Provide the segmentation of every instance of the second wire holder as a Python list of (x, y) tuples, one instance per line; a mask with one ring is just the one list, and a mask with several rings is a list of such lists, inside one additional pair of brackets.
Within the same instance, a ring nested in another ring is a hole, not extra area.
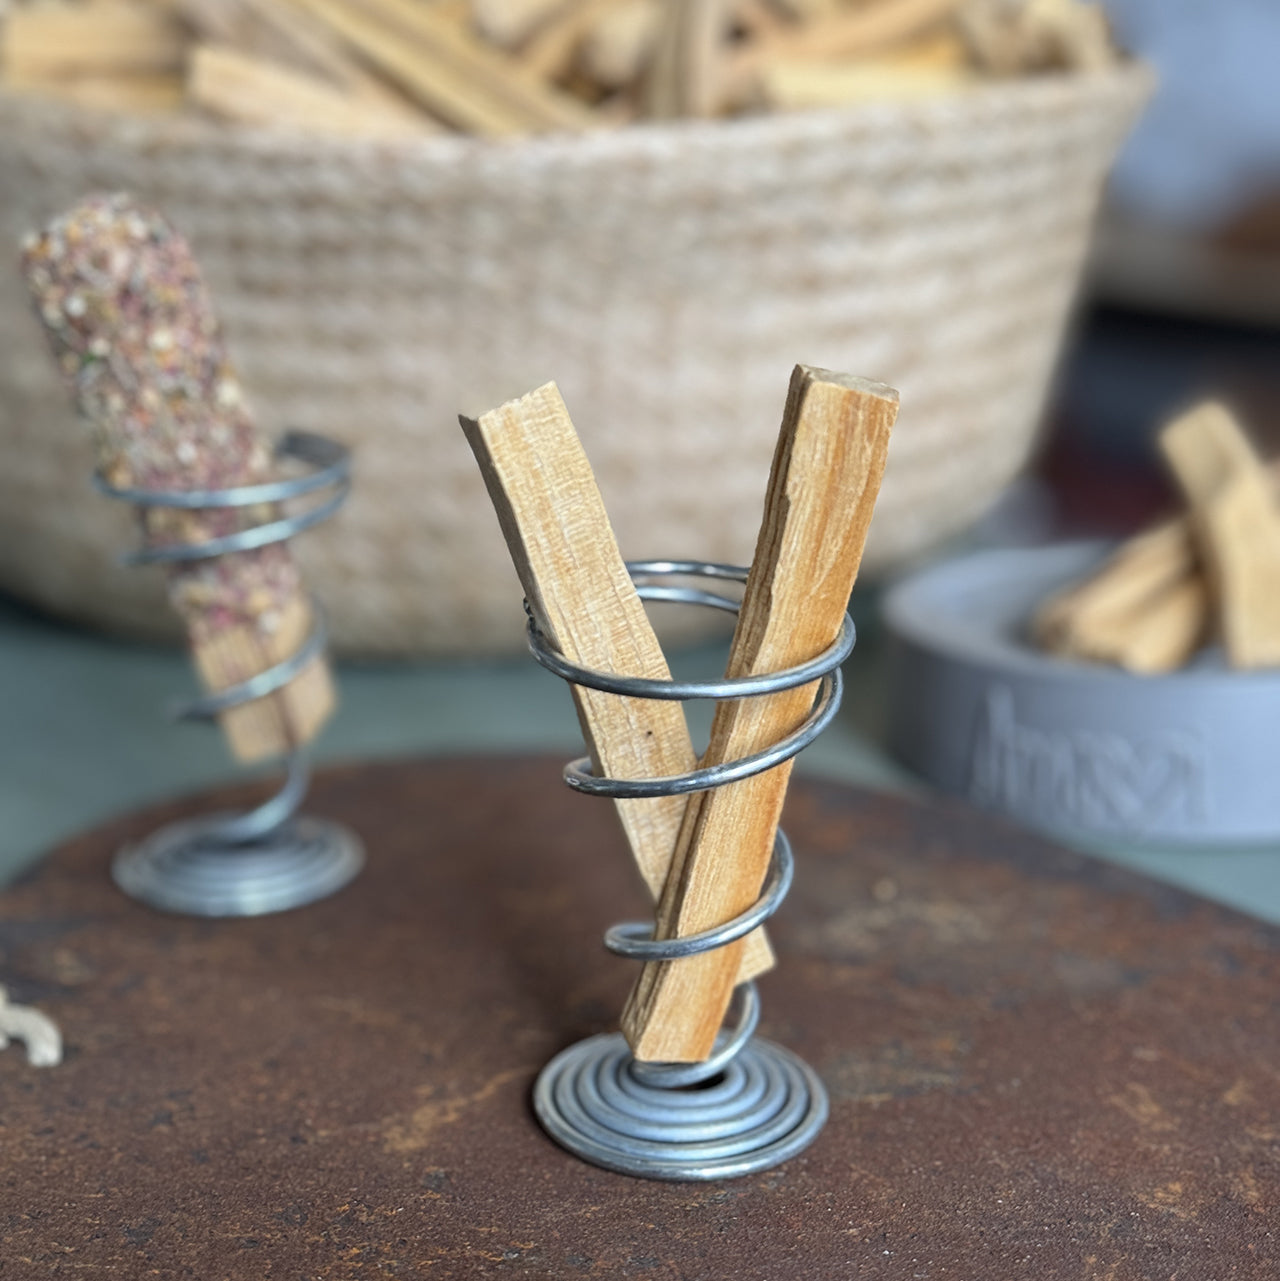
[[(747, 981), (735, 991), (736, 1024), (720, 1032), (710, 1058), (695, 1064), (642, 1063), (634, 1059), (621, 1033), (601, 1034), (566, 1048), (543, 1069), (534, 1087), (534, 1108), (543, 1127), (561, 1145), (593, 1164), (628, 1174), (668, 1180), (709, 1180), (740, 1176), (775, 1166), (807, 1147), (825, 1123), (829, 1109), (827, 1094), (815, 1071), (788, 1050), (754, 1035), (760, 1014), (756, 984)], [(673, 776), (649, 779), (613, 779), (594, 776), (585, 757), (566, 766), (565, 781), (577, 791), (615, 798), (655, 797), (706, 790), (771, 769), (806, 748), (834, 718), (842, 696), (840, 665), (852, 651), (856, 634), (847, 613), (839, 637), (825, 652), (806, 664), (759, 676), (698, 682), (636, 678), (579, 667), (554, 650), (530, 619), (529, 644), (536, 661), (570, 683), (624, 696), (679, 701), (755, 697), (822, 681), (812, 712), (797, 730), (761, 753)], [(655, 941), (649, 923), (617, 924), (606, 933), (605, 946), (614, 954), (642, 961), (673, 960), (709, 951), (747, 935), (775, 913), (790, 888), (794, 867), (790, 844), (779, 828), (765, 886), (755, 905), (734, 919), (697, 935)], [(745, 583), (746, 569), (708, 562), (663, 560), (627, 564), (641, 599), (700, 605), (737, 613), (739, 601), (721, 593), (657, 580), (692, 578)]]
[[(125, 893), (158, 909), (203, 917), (249, 916), (290, 909), (330, 895), (349, 882), (364, 864), (363, 847), (357, 836), (337, 822), (297, 813), (308, 787), (309, 767), (305, 751), (298, 747), (285, 758), (286, 778), (276, 794), (247, 813), (206, 815), (170, 824), (118, 852), (112, 866), (112, 877)], [(338, 511), (351, 487), (348, 449), (324, 437), (296, 431), (287, 433), (277, 446), (276, 457), (298, 460), (312, 469), (298, 477), (219, 490), (152, 490), (114, 487), (98, 475), (93, 483), (105, 495), (143, 507), (236, 508), (275, 503), (325, 490), (334, 491), (309, 509), (200, 543), (147, 546), (126, 557), (126, 564), (168, 563), (200, 559), (262, 547), (294, 536)], [(312, 632), (292, 655), (249, 679), (179, 706), (177, 718), (211, 721), (225, 711), (281, 690), (326, 649), (327, 635), (322, 612), (314, 601)]]

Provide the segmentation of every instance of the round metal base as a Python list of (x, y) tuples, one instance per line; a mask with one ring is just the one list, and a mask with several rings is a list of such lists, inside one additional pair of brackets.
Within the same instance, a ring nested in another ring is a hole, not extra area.
[(231, 846), (214, 835), (233, 816), (217, 814), (168, 825), (117, 854), (112, 865), (113, 880), (126, 894), (160, 910), (182, 914), (215, 917), (251, 916), (288, 910), (329, 896), (352, 880), (364, 863), (363, 844), (349, 829), (331, 821), (304, 815), (293, 818), (254, 842)]
[(754, 1038), (717, 1076), (703, 1086), (675, 1089), (643, 1084), (631, 1071), (632, 1057), (621, 1033), (592, 1037), (563, 1050), (543, 1069), (534, 1087), (534, 1108), (543, 1127), (559, 1144), (587, 1161), (618, 1172), (650, 1178), (683, 1181), (732, 1178), (767, 1169), (794, 1156), (812, 1141), (827, 1119), (829, 1106), (825, 1089), (814, 1071), (791, 1052), (770, 1042)]

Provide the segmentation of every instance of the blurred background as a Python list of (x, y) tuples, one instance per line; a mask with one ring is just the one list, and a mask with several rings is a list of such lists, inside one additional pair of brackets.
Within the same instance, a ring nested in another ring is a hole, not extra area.
[[(608, 134), (483, 150), (465, 138), (337, 143), (232, 119), (225, 103), (188, 122), (64, 102), (11, 76), (0, 110), (0, 229), (8, 245), (87, 189), (132, 184), (192, 234), (226, 317), (233, 351), (269, 427), (295, 422), (353, 442), (358, 498), (336, 525), (298, 544), (309, 574), (335, 614), (342, 707), (316, 747), (321, 761), (414, 752), (577, 751), (581, 739), (566, 690), (522, 654), (520, 599), (489, 509), (452, 425), (457, 410), (485, 408), (550, 376), (561, 380), (628, 554), (748, 557), (787, 373), (796, 359), (850, 369), (900, 385), (904, 410), (865, 577), (853, 604), (861, 631), (841, 720), (803, 759), (801, 768), (877, 788), (928, 789), (888, 752), (882, 592), (901, 575), (974, 549), (1133, 533), (1179, 504), (1153, 441), (1171, 415), (1210, 394), (1230, 402), (1265, 455), (1280, 435), (1280, 118), (1280, 10), (1269, 0), (1105, 0), (1117, 44), (1156, 71), (1156, 89), (1128, 64), (1097, 65), (1089, 43), (1040, 36), (1025, 65), (1003, 66), (982, 34), (1037, 6), (996, 0), (963, 33), (913, 32), (907, 53), (890, 38), (876, 73), (828, 87), (764, 77), (742, 102), (646, 109), (629, 87), (561, 65), (557, 90), (612, 117), (738, 114), (744, 119), (624, 124)], [(5, 280), (0, 407), (11, 479), (0, 504), (4, 594), (0, 614), (0, 873), (12, 874), (102, 817), (236, 775), (217, 733), (169, 723), (164, 705), (194, 686), (151, 572), (113, 567), (133, 535), (129, 518), (89, 490), (91, 462), (14, 281)], [(1280, 921), (1280, 847), (1163, 849), (1115, 839), (1082, 844)], [(724, 639), (677, 636), (671, 642), (678, 674), (717, 675)], [(761, 22), (833, 21), (801, 3)], [(632, 211), (607, 227), (592, 215), (616, 197)], [(327, 281), (349, 260), (371, 289)], [(874, 23), (878, 3), (844, 6)], [(735, 41), (768, 40), (745, 22)], [(225, 180), (236, 198), (203, 198)]]

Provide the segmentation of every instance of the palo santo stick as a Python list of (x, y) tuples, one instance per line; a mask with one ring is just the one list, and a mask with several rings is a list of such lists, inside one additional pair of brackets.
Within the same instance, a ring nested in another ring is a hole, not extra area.
[(1103, 568), (1084, 582), (1074, 584), (1050, 597), (1038, 610), (1031, 625), (1032, 637), (1047, 649), (1072, 648), (1069, 636), (1086, 637), (1095, 625), (1118, 615), (1125, 615), (1157, 593), (1194, 574), (1197, 560), (1188, 520), (1180, 518), (1168, 521), (1125, 542), (1107, 561)]
[(1077, 641), (1080, 655), (1111, 662), (1127, 670), (1141, 674), (1157, 674), (1180, 668), (1204, 641), (1209, 630), (1210, 606), (1208, 589), (1202, 577), (1190, 575), (1161, 589), (1127, 615), (1114, 616), (1101, 622), (1086, 639)]
[(622, 89), (638, 80), (643, 73), (654, 47), (660, 26), (662, 11), (659, 0), (627, 0), (599, 15), (583, 37), (578, 54), (578, 66), (593, 82), (607, 90)]
[(0, 83), (1, 88), (67, 102), (97, 111), (142, 115), (166, 114), (178, 111), (184, 100), (184, 83), (180, 76), (163, 73), (129, 73), (114, 75), (79, 75), (68, 78), (21, 80), (8, 79)]
[[(272, 480), (272, 460), (247, 410), (202, 278), (187, 244), (163, 219), (122, 196), (93, 198), (57, 219), (25, 248), (23, 264), (29, 290), (80, 411), (94, 429), (102, 474), (116, 487), (161, 490), (219, 489)], [(213, 690), (251, 678), (295, 653), (310, 624), (310, 607), (288, 548), (283, 543), (174, 566), (168, 580), (170, 600), (187, 624), (197, 668)], [(281, 691), (225, 712), (219, 719), (235, 755), (246, 762), (280, 754), (311, 739), (332, 710), (334, 697), (326, 662), (318, 657)], [(248, 509), (145, 508), (139, 514), (148, 546), (191, 544), (235, 533), (277, 515), (274, 504)]]
[(1280, 665), (1280, 515), (1268, 475), (1231, 413), (1221, 404), (1209, 403), (1196, 408), (1165, 428), (1159, 439), (1160, 447), (1191, 507), (1191, 521), (1215, 597), (1226, 651), (1232, 666), (1250, 668)]
[(781, 61), (762, 68), (759, 73), (756, 94), (759, 105), (778, 110), (820, 109), (868, 101), (883, 101), (926, 97), (960, 91), (977, 82), (977, 77), (968, 69), (957, 67), (929, 67), (897, 62), (840, 64), (817, 63), (810, 61)]
[(566, 0), (471, 0), (470, 11), (475, 28), (491, 43), (504, 50), (515, 50), (566, 6)]
[(711, 116), (718, 110), (724, 97), (723, 54), (724, 40), (732, 18), (733, 0), (665, 0), (662, 16), (656, 33), (643, 89), (643, 115), (652, 119)]
[(515, 61), (460, 32), (446, 19), (407, 0), (293, 0), (347, 41), (358, 53), (439, 119), (467, 131), (494, 136), (553, 130), (583, 130), (597, 123), (589, 110), (563, 94), (532, 80)]
[[(769, 482), (764, 517), (726, 673), (732, 677), (776, 671), (816, 657), (836, 639), (857, 572), (880, 484), (898, 404), (897, 392), (878, 383), (801, 366), (794, 371)], [(721, 924), (749, 908), (759, 895), (768, 867), (792, 764), (787, 762), (768, 772), (691, 797), (658, 913), (656, 938), (681, 937)], [(740, 970), (740, 941), (687, 959), (646, 964), (624, 1012), (622, 1026), (635, 1056), (644, 1061), (702, 1061), (711, 1052)], [(722, 762), (759, 751), (796, 729), (810, 711), (816, 688), (811, 685), (768, 696), (718, 704), (704, 763)]]
[(92, 5), (60, 5), (10, 9), (0, 27), (0, 66), (7, 81), (22, 86), (70, 75), (111, 75), (126, 72), (164, 73), (181, 70), (186, 41), (180, 24), (170, 15), (159, 10), (121, 3), (104, 3)]
[(734, 72), (739, 75), (752, 72), (777, 59), (808, 57), (829, 59), (867, 56), (906, 42), (953, 15), (960, 6), (962, 0), (880, 0), (869, 7), (835, 12), (829, 17), (806, 24), (786, 28), (742, 51), (734, 60)]
[(959, 27), (978, 67), (991, 75), (1010, 76), (1048, 69), (1095, 71), (1114, 65), (1117, 57), (1105, 12), (1099, 5), (1072, 0), (1030, 0), (1010, 7), (1006, 0), (967, 0), (957, 13)]
[[(557, 387), (552, 382), (475, 420), (459, 419), (481, 470), (528, 601), (540, 630), (571, 662), (601, 670), (660, 680), (671, 679), (667, 663), (625, 566), (591, 470)], [(680, 703), (627, 698), (573, 685), (574, 699), (595, 772), (616, 777), (658, 777), (687, 772), (697, 763)], [(655, 900), (665, 884), (687, 800), (685, 795), (614, 801), (636, 863)], [(756, 931), (744, 956), (743, 980), (770, 967), (773, 958), (762, 931)]]
[(284, 0), (176, 0), (184, 19), (205, 43), (231, 48), (247, 56), (324, 81), (350, 98), (409, 120), (422, 121), (423, 113), (356, 62), (347, 52), (341, 41), (322, 25)]
[(439, 131), (441, 127), (426, 117), (410, 118), (367, 101), (345, 95), (327, 83), (238, 51), (214, 46), (198, 46), (190, 61), (187, 90), (191, 102), (218, 118), (235, 123), (321, 133), (341, 137), (409, 137)]
[(620, 4), (624, 0), (570, 0), (568, 6), (557, 16), (546, 23), (530, 40), (519, 55), (519, 63), (526, 73), (539, 80), (552, 81), (559, 79), (569, 71), (580, 43), (597, 20)]

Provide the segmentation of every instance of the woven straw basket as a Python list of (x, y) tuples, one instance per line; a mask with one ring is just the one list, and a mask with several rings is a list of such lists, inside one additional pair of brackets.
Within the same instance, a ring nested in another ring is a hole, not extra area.
[[(1147, 72), (1131, 66), (1108, 73), (995, 84), (937, 100), (874, 104), (844, 111), (496, 143), (459, 138), (393, 143), (306, 141), (185, 122), (103, 119), (10, 99), (0, 103), (0, 243), (14, 256), (21, 236), (90, 191), (124, 189), (161, 208), (191, 239), (210, 279), (243, 378), (268, 429), (296, 426), (333, 435), (355, 447), (358, 485), (344, 514), (296, 544), (311, 582), (327, 605), (338, 649), (348, 652), (431, 654), (509, 650), (521, 644), (519, 590), (456, 414), (483, 410), (556, 378), (589, 452), (625, 554), (748, 561), (754, 545), (768, 466), (791, 367), (797, 360), (875, 377), (901, 388), (902, 407), (866, 564), (879, 572), (934, 545), (984, 512), (1026, 458), (1066, 323), (1104, 173), (1150, 87)], [(0, 585), (56, 613), (135, 633), (173, 633), (157, 574), (115, 565), (135, 535), (129, 513), (90, 492), (91, 448), (59, 384), (14, 270), (0, 273)]]

